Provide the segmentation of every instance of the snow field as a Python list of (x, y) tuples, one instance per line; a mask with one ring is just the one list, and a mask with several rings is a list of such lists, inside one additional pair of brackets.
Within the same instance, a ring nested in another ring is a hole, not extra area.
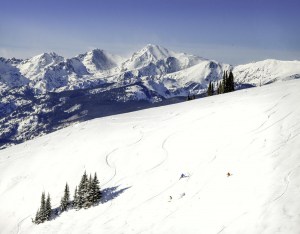
[[(298, 201), (300, 190), (300, 110), (297, 106), (300, 99), (300, 80), (295, 80), (270, 85), (157, 108), (97, 119), (72, 126), (33, 140), (0, 151), (0, 233), (216, 233), (300, 233), (300, 205)], [(106, 201), (99, 205), (86, 210), (71, 210), (62, 214), (54, 220), (36, 226), (30, 222), (39, 205), (42, 191), (51, 192), (53, 208), (57, 206), (63, 193), (65, 182), (69, 183), (72, 196), (84, 170), (88, 173), (97, 172), (101, 187), (105, 192)], [(179, 178), (183, 172), (187, 177)]]

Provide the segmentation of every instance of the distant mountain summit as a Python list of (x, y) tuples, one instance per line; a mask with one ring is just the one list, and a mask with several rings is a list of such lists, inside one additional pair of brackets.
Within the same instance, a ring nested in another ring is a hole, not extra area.
[(44, 53), (33, 57), (29, 59), (24, 60), (18, 64), (17, 63), (17, 68), (20, 70), (21, 74), (31, 80), (36, 80), (41, 79), (50, 67), (64, 61), (64, 57), (60, 56), (53, 52), (49, 52), (51, 53)]
[(147, 46), (143, 48), (139, 51), (134, 53), (131, 57), (122, 64), (122, 70), (130, 71), (131, 70), (136, 70), (140, 71), (141, 75), (156, 75), (175, 72), (184, 69), (188, 68), (201, 62), (206, 59), (196, 56), (183, 53), (177, 53), (157, 45), (148, 44)]
[(77, 56), (82, 62), (90, 73), (96, 73), (96, 72), (109, 70), (116, 67), (120, 65), (120, 64), (124, 59), (120, 56), (111, 54), (103, 50), (97, 49), (93, 50)]

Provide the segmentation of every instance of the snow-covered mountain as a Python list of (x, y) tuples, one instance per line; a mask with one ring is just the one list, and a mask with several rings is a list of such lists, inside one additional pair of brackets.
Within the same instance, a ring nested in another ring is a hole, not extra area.
[(51, 53), (45, 53), (35, 56), (32, 58), (24, 60), (19, 64), (17, 66), (19, 69), (22, 75), (33, 81), (43, 79), (44, 75), (50, 67), (64, 61), (64, 57), (60, 56), (53, 52), (49, 52)]
[[(64, 90), (82, 89), (92, 87), (99, 84), (106, 83), (115, 83), (121, 86), (125, 84), (132, 84), (136, 82), (145, 81), (145, 85), (155, 82), (155, 84), (152, 89), (158, 88), (157, 92), (166, 97), (170, 97), (189, 94), (188, 88), (183, 93), (182, 90), (194, 83), (202, 83), (203, 87), (201, 89), (194, 89), (198, 85), (193, 85), (195, 94), (200, 93), (205, 89), (209, 79), (217, 80), (221, 78), (221, 74), (224, 69), (230, 69), (230, 65), (224, 65), (217, 62), (205, 59), (198, 56), (174, 52), (160, 46), (149, 44), (126, 60), (120, 56), (114, 55), (100, 49), (96, 49), (69, 59), (66, 59), (54, 53), (45, 53), (23, 61), (11, 60), (10, 64), (18, 69), (22, 75), (30, 80), (30, 87), (34, 88), (36, 93), (57, 92)], [(174, 84), (172, 89), (165, 93), (160, 92), (168, 88), (170, 81)], [(192, 78), (188, 79), (186, 75), (192, 73)], [(199, 65), (199, 67), (193, 67)]]
[(221, 79), (223, 71), (231, 69), (231, 66), (227, 64), (221, 64), (215, 61), (206, 59), (196, 56), (183, 53), (177, 53), (156, 45), (149, 44), (139, 51), (135, 53), (121, 65), (121, 74), (116, 79), (120, 82), (131, 83), (139, 80), (151, 90), (155, 91), (166, 98), (177, 96), (186, 96), (189, 94), (200, 94), (206, 91), (209, 81), (217, 81)]
[(120, 65), (123, 61), (125, 59), (120, 56), (114, 55), (107, 52), (103, 50), (98, 49), (94, 49), (94, 50), (88, 52), (77, 56), (82, 62), (90, 73), (96, 73), (106, 71), (115, 68)]
[[(289, 61), (267, 60), (233, 67), (228, 64), (222, 64), (216, 61), (205, 59), (201, 57), (172, 51), (157, 45), (150, 44), (136, 52), (129, 58), (125, 59), (120, 56), (114, 55), (100, 49), (96, 49), (69, 59), (66, 59), (53, 52), (49, 53), (45, 53), (26, 60), (10, 59), (1, 59), (8, 65), (15, 67), (16, 69), (9, 68), (14, 75), (11, 82), (8, 81), (7, 69), (1, 69), (0, 74), (2, 78), (7, 83), (11, 83), (10, 87), (29, 83), (22, 78), (30, 80), (29, 85), (36, 90), (37, 93), (55, 92), (59, 92), (63, 90), (86, 89), (104, 83), (114, 83), (119, 86), (131, 84), (138, 82), (144, 82), (144, 85), (166, 97), (183, 96), (189, 93), (198, 94), (204, 93), (210, 80), (216, 82), (220, 80), (224, 71), (233, 70), (237, 84), (258, 85), (262, 85), (281, 80), (298, 78), (300, 73), (300, 61)], [(18, 79), (18, 71), (23, 77)], [(17, 80), (23, 80), (19, 83)]]
[(283, 61), (277, 60), (270, 59), (262, 61), (241, 65), (234, 67), (233, 72), (235, 76), (235, 81), (242, 84), (250, 84), (256, 86), (272, 83), (278, 81), (280, 81), (300, 78), (300, 61)]
[[(204, 96), (210, 81), (216, 84), (222, 77), (224, 71), (233, 70), (237, 88), (251, 87), (289, 79), (295, 79), (300, 77), (300, 61), (285, 61), (269, 60), (233, 67), (228, 64), (224, 64), (197, 56), (172, 51), (157, 45), (149, 44), (126, 59), (99, 49), (96, 49), (72, 58), (64, 58), (52, 52), (39, 55), (32, 58), (23, 60), (0, 58), (0, 147), (21, 142), (35, 136), (48, 133), (72, 123), (115, 113), (120, 113), (132, 110), (184, 100), (189, 95)], [(35, 128), (23, 128), (22, 123), (29, 120), (35, 123)], [(67, 112), (73, 106), (81, 106), (73, 112)]]
[(22, 75), (18, 69), (11, 64), (17, 64), (21, 61), (20, 60), (10, 59), (12, 60), (7, 60), (3, 58), (0, 57), (0, 93), (4, 90), (25, 85), (29, 83), (29, 79), (28, 79)]
[[(300, 234), (300, 205), (299, 201), (300, 175), (300, 118), (300, 109), (296, 107), (300, 99), (300, 79), (235, 92), (152, 109), (95, 119), (68, 127), (50, 134), (0, 151), (0, 229), (2, 234), (21, 233), (73, 233), (159, 233), (252, 234), (256, 233), (273, 234)], [(63, 195), (65, 183), (69, 183), (72, 200), (75, 188), (85, 170), (89, 173), (97, 173), (104, 196), (100, 204), (88, 209), (70, 210), (61, 214), (53, 220), (37, 225), (31, 222), (40, 204), (40, 197), (42, 192), (50, 193), (53, 208), (57, 208)], [(76, 105), (68, 107), (68, 112), (74, 112), (83, 107)], [(23, 123), (23, 128), (33, 127), (32, 120)]]
[(155, 75), (174, 72), (190, 67), (197, 64), (205, 59), (193, 55), (189, 55), (184, 53), (177, 53), (157, 45), (148, 44), (148, 45), (132, 55), (132, 57), (125, 61), (122, 65), (122, 70), (130, 70), (128, 71), (138, 70), (142, 76), (147, 75)]

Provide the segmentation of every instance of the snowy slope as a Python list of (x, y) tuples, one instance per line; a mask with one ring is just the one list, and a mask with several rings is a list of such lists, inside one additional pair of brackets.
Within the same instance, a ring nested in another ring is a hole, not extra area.
[(278, 81), (280, 81), (300, 78), (300, 61), (283, 61), (277, 60), (270, 59), (262, 61), (236, 66), (233, 70), (236, 82), (244, 84), (250, 84), (256, 86), (272, 83)]
[[(299, 201), (300, 185), (300, 109), (296, 107), (300, 98), (300, 80), (294, 80), (207, 98), (193, 101), (98, 119), (75, 125), (13, 147), (0, 151), (0, 233), (173, 233), (244, 233), (270, 233), (295, 234), (300, 232), (300, 205)], [(31, 220), (39, 206), (41, 191), (51, 192), (54, 206), (58, 205), (63, 192), (65, 182), (68, 181), (72, 192), (79, 181), (84, 170), (92, 173), (96, 171), (105, 194), (106, 202), (90, 209), (77, 211), (71, 210), (50, 221), (40, 225), (32, 225)], [(180, 179), (182, 172), (189, 177)], [(233, 173), (231, 177), (226, 176), (227, 172)]]

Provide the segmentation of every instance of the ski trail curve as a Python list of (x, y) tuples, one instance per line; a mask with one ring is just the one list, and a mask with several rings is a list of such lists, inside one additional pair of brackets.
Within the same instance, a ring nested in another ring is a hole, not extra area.
[(20, 221), (18, 222), (17, 226), (17, 230), (16, 234), (20, 234), (21, 232), (21, 226), (24, 221), (31, 216), (29, 214), (28, 216), (24, 218)]
[(284, 196), (287, 191), (289, 187), (290, 182), (290, 178), (289, 180), (291, 174), (298, 168), (300, 167), (300, 165), (298, 165), (298, 166), (288, 172), (286, 176), (284, 177), (285, 187), (282, 193), (271, 201), (272, 203), (275, 202)]
[[(133, 142), (126, 145), (125, 146), (117, 147), (111, 151), (106, 155), (105, 159), (107, 166), (113, 169), (114, 171), (114, 172), (111, 178), (110, 178), (104, 183), (101, 185), (103, 186), (107, 184), (111, 181), (112, 181), (114, 177), (115, 177), (117, 173), (117, 169), (115, 165), (110, 160), (111, 156), (117, 151), (124, 148), (130, 147), (138, 143), (143, 139), (143, 135), (142, 131), (139, 131), (139, 135), (140, 135), (138, 139)], [(136, 129), (137, 126), (136, 125), (131, 128)]]
[(161, 149), (163, 150), (165, 155), (163, 159), (157, 164), (151, 168), (145, 171), (148, 172), (149, 172), (159, 167), (168, 159), (169, 155), (169, 154), (165, 146), (168, 140), (173, 136), (182, 131), (177, 131), (175, 132), (174, 132), (166, 137), (163, 141), (161, 145)]

